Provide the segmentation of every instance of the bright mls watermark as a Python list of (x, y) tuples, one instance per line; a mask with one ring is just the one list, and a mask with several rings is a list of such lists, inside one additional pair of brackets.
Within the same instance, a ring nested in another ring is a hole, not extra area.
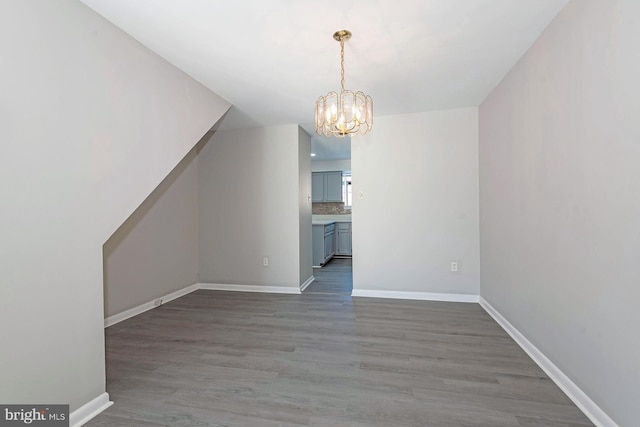
[(42, 427), (69, 427), (69, 405), (58, 405), (0, 405), (0, 427), (11, 426), (23, 426), (28, 425)]

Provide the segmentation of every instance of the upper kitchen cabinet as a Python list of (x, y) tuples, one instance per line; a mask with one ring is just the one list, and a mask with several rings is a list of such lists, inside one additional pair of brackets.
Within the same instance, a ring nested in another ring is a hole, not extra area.
[(313, 172), (312, 175), (312, 202), (324, 202), (324, 172)]
[(342, 171), (333, 171), (329, 172), (312, 172), (312, 202), (342, 202)]

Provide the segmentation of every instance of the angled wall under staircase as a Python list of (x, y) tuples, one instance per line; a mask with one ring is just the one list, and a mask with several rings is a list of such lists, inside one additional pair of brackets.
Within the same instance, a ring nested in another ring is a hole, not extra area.
[(72, 412), (105, 392), (103, 308), (103, 244), (229, 108), (228, 103), (161, 58), (79, 2), (68, 0), (49, 2), (28, 0), (0, 3), (0, 75), (0, 189), (2, 233), (0, 240), (0, 328), (2, 380), (0, 384), (1, 403), (49, 402), (70, 403)]

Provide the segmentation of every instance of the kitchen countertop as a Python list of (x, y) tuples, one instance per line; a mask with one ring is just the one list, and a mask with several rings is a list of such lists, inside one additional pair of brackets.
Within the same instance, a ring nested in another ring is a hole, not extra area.
[(328, 225), (334, 223), (341, 222), (345, 222), (352, 223), (351, 215), (312, 215), (312, 225)]
[(312, 220), (312, 225), (326, 225), (333, 224), (337, 221), (333, 220)]

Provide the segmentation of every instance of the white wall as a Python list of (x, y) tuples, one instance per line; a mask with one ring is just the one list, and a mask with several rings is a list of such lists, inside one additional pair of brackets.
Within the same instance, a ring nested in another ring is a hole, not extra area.
[(0, 365), (2, 369), (0, 403), (49, 402), (69, 403), (72, 410), (105, 392), (103, 308), (103, 244), (121, 224), (228, 108), (227, 103), (75, 0), (61, 0), (54, 2), (28, 0), (0, 2), (0, 188), (2, 235), (0, 239)]
[(482, 295), (621, 426), (637, 425), (640, 418), (640, 342), (637, 328), (640, 323), (640, 274), (638, 259), (640, 252), (640, 125), (638, 114), (640, 110), (640, 25), (640, 2), (633, 0), (571, 1), (480, 107), (480, 131)]
[(299, 224), (300, 284), (302, 284), (307, 280), (313, 276), (312, 231), (312, 217), (311, 186), (311, 160), (310, 156), (311, 148), (311, 141), (310, 137), (302, 128), (298, 128), (298, 159), (299, 193)]
[[(299, 224), (300, 218), (299, 205), (299, 133), (297, 124), (280, 126), (216, 132), (211, 140), (203, 147), (198, 156), (199, 256), (200, 281), (205, 283), (299, 287), (300, 275)], [(263, 267), (262, 262), (263, 255), (270, 258), (270, 267)]]
[(344, 159), (342, 160), (312, 160), (311, 163), (312, 172), (338, 171), (351, 171), (351, 159)]
[(109, 317), (168, 294), (198, 282), (197, 175), (196, 148), (189, 153), (109, 239), (104, 246), (104, 283), (105, 317)]
[[(354, 177), (353, 226), (353, 277), (354, 289), (465, 294), (479, 294), (479, 285), (477, 107), (455, 110), (377, 117), (372, 133), (352, 138), (352, 173)], [(460, 272), (450, 274), (450, 262), (454, 260), (460, 262)]]

